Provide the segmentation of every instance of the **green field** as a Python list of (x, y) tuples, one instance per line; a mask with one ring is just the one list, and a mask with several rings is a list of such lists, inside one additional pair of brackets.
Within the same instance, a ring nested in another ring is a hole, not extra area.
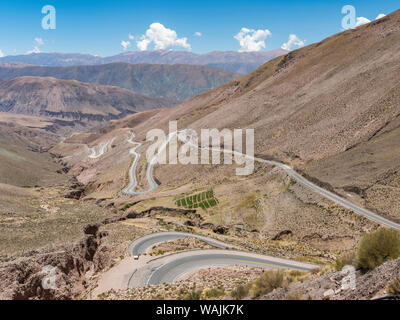
[(208, 210), (207, 209), (215, 206), (219, 203), (217, 198), (215, 197), (214, 192), (212, 189), (211, 190), (202, 192), (197, 194), (183, 197), (179, 199), (175, 202), (178, 207), (183, 207), (188, 209), (192, 209), (201, 208), (204, 210)]

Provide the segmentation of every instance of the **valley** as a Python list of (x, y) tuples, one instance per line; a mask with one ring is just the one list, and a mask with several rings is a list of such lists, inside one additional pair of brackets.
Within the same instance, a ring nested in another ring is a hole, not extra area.
[[(129, 64), (148, 60), (148, 54), (121, 54), (125, 62), (96, 62), (70, 66), (37, 66), (22, 64), (30, 61), (0, 62), (0, 282), (3, 288), (0, 299), (184, 299), (196, 296), (206, 299), (242, 298), (261, 299), (373, 299), (387, 295), (389, 279), (396, 277), (399, 269), (398, 257), (394, 257), (369, 270), (356, 269), (357, 276), (369, 284), (368, 275), (377, 283), (369, 289), (363, 284), (357, 294), (338, 290), (342, 258), (351, 264), (366, 236), (386, 230), (400, 230), (399, 180), (400, 86), (400, 10), (378, 20), (331, 36), (320, 42), (277, 55), (253, 71), (244, 75), (205, 66), (206, 62), (186, 65), (171, 64), (177, 60), (162, 60), (164, 64)], [(233, 151), (221, 139), (208, 141), (206, 145), (190, 142), (190, 135), (212, 127), (218, 130), (254, 129), (254, 155), (248, 154), (243, 140), (243, 152)], [(158, 163), (163, 153), (170, 155), (175, 147), (181, 155), (195, 149), (202, 159), (210, 160), (214, 153), (221, 161), (227, 153), (252, 161), (255, 169), (244, 176), (235, 173), (245, 165), (236, 162)], [(42, 269), (46, 264), (56, 267), (57, 289), (41, 289)], [(147, 154), (154, 146), (148, 132), (155, 129), (169, 133), (150, 158)], [(268, 277), (280, 278), (280, 284), (268, 291), (260, 291), (259, 284)], [(171, 121), (177, 121), (177, 131), (170, 132)]]

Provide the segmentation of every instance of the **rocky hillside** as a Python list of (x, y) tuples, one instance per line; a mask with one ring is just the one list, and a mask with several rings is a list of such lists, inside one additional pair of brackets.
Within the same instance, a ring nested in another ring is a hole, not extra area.
[(171, 106), (174, 102), (163, 99), (149, 97), (123, 89), (116, 87), (96, 85), (68, 80), (59, 80), (54, 78), (44, 77), (21, 77), (11, 80), (0, 82), (0, 111), (4, 112), (40, 116), (45, 116), (87, 121), (90, 120), (100, 121), (120, 118), (129, 114), (149, 109)]
[[(168, 132), (169, 120), (178, 120), (178, 128), (255, 128), (255, 155), (266, 158), (274, 158), (292, 166), (311, 180), (363, 207), (394, 221), (400, 220), (399, 193), (400, 162), (399, 137), (400, 91), (398, 75), (400, 71), (400, 10), (390, 15), (358, 28), (340, 33), (322, 41), (273, 60), (247, 75), (172, 108), (130, 116), (117, 121), (102, 130), (108, 134), (102, 140), (100, 131), (93, 135), (100, 142), (121, 134), (119, 130), (132, 130), (136, 133), (135, 141), (144, 143), (139, 150), (144, 155), (148, 146), (145, 142), (147, 131), (158, 127)], [(376, 227), (373, 223), (332, 203), (291, 180), (280, 169), (256, 163), (254, 175), (238, 179), (232, 166), (168, 165), (156, 166), (153, 173), (161, 186), (148, 197), (168, 194), (172, 196), (212, 187), (220, 203), (207, 218), (205, 222), (226, 226), (233, 232), (256, 230), (257, 237), (269, 242), (282, 232), (288, 232), (290, 240), (309, 245), (323, 256), (327, 251), (351, 249), (362, 234)], [(126, 171), (132, 160), (128, 152), (117, 154), (111, 151), (107, 157), (88, 167), (81, 173), (79, 163), (71, 164), (92, 185), (102, 185), (96, 192), (99, 197), (119, 192), (127, 183), (127, 174), (118, 179), (114, 178), (110, 184), (104, 171), (114, 158), (124, 159)], [(139, 191), (148, 189), (145, 171), (148, 163), (143, 155), (138, 162)], [(164, 199), (166, 207), (174, 204), (171, 200)], [(100, 170), (104, 176), (90, 174)], [(249, 240), (252, 233), (244, 233)], [(263, 242), (262, 249), (269, 245)], [(304, 252), (304, 247), (295, 251)]]
[(21, 67), (20, 63), (15, 66), (2, 66), (0, 63), (0, 79), (7, 80), (22, 76), (30, 76), (53, 77), (58, 79), (73, 80), (96, 84), (116, 86), (149, 96), (153, 97), (166, 99), (174, 101), (183, 101), (201, 93), (224, 84), (238, 77), (238, 74), (218, 69), (200, 66), (180, 65), (135, 65), (123, 63), (114, 63), (105, 65), (89, 66), (55, 67), (43, 67), (35, 66)]
[(180, 128), (190, 127), (195, 129), (208, 128), (255, 128), (256, 154), (289, 163), (316, 179), (329, 184), (340, 193), (357, 201), (363, 205), (392, 219), (400, 220), (399, 191), (399, 182), (400, 90), (400, 10), (388, 16), (357, 28), (340, 33), (317, 43), (292, 52), (269, 62), (253, 72), (226, 85), (200, 95), (178, 106), (160, 113), (137, 127), (137, 131), (145, 132), (154, 127), (167, 129), (168, 121), (178, 119)]

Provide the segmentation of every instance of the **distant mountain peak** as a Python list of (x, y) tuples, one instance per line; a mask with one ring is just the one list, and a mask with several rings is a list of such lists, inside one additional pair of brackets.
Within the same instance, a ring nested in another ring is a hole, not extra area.
[(122, 62), (134, 64), (140, 64), (144, 63), (151, 64), (177, 64), (200, 65), (218, 68), (228, 71), (244, 74), (253, 70), (265, 63), (279, 56), (286, 54), (288, 51), (281, 49), (258, 52), (215, 51), (201, 54), (194, 53), (187, 51), (164, 50), (142, 51), (128, 51), (114, 56), (106, 57), (94, 56), (89, 54), (71, 53), (34, 53), (27, 55), (22, 55), (8, 56), (0, 58), (0, 62), (28, 63), (43, 66), (62, 66), (85, 65), (94, 65), (105, 64), (115, 62)]

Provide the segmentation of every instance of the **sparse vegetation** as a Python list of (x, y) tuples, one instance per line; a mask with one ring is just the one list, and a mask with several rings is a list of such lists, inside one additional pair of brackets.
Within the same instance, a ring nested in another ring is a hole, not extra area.
[(251, 290), (253, 298), (256, 298), (262, 295), (264, 295), (272, 291), (277, 288), (285, 286), (287, 283), (284, 272), (280, 270), (273, 270), (271, 271), (267, 271), (262, 274), (254, 283)]
[(355, 252), (349, 252), (337, 257), (337, 258), (335, 262), (335, 268), (337, 271), (342, 270), (344, 266), (349, 265), (357, 266), (356, 265), (356, 257)]
[(252, 209), (256, 209), (258, 205), (258, 198), (257, 194), (253, 193), (251, 193), (243, 198), (240, 203), (239, 202), (238, 208)]
[(358, 268), (365, 270), (369, 270), (373, 269), (388, 260), (398, 258), (400, 255), (400, 232), (395, 230), (391, 229), (382, 228), (377, 231), (365, 235), (360, 242), (357, 253), (357, 258)]
[(125, 204), (123, 208), (123, 210), (127, 210), (133, 206), (130, 204)]
[(400, 295), (400, 273), (398, 276), (389, 283), (387, 290), (388, 294), (395, 295)]
[(183, 300), (200, 300), (202, 292), (199, 290), (197, 290), (193, 289), (192, 291), (183, 298)]
[(208, 299), (213, 298), (217, 298), (225, 295), (225, 291), (223, 287), (221, 288), (219, 288), (205, 289), (202, 294), (202, 298)]
[(249, 290), (248, 286), (242, 285), (242, 284), (238, 286), (230, 293), (231, 297), (237, 300), (240, 300), (244, 298), (249, 295)]
[(287, 300), (305, 300), (305, 299), (302, 293), (298, 291), (291, 291), (293, 292), (289, 292), (286, 296)]

